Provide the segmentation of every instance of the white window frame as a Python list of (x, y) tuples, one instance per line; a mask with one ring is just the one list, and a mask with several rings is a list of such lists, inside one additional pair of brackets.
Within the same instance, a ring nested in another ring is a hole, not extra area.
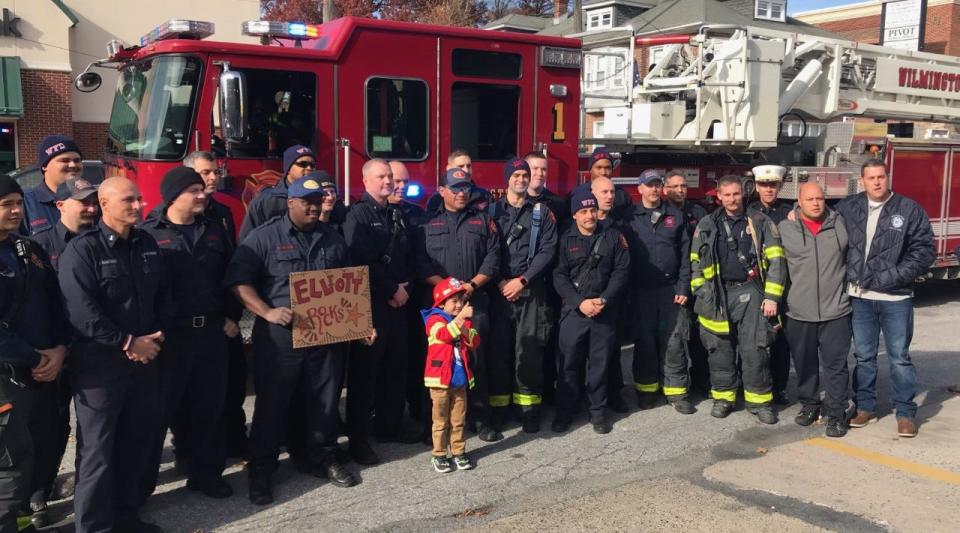
[[(786, 0), (755, 0), (755, 19), (767, 20), (781, 22), (786, 22)], [(773, 14), (778, 8), (779, 10), (777, 15)]]
[(592, 127), (593, 138), (604, 138), (604, 120), (598, 120), (593, 122), (593, 129)]
[[(591, 10), (587, 11), (587, 31), (597, 31), (614, 27), (613, 26), (613, 7), (607, 7), (607, 8)], [(608, 19), (604, 23), (604, 18)]]

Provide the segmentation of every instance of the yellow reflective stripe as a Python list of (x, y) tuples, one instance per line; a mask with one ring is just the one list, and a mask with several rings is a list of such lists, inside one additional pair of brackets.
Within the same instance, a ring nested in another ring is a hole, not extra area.
[(701, 277), (697, 277), (699, 278), (695, 278), (691, 279), (691, 284), (690, 282), (691, 289), (695, 290), (701, 286), (705, 284), (705, 279)]
[(461, 330), (454, 320), (451, 320), (446, 327), (449, 333), (455, 338), (459, 337), (461, 333)]
[(767, 259), (773, 259), (779, 257), (785, 257), (784, 249), (780, 246), (771, 246), (764, 249), (764, 254)]
[(753, 404), (764, 404), (772, 402), (773, 397), (772, 392), (764, 393), (760, 394), (751, 392), (745, 389), (744, 392), (744, 396), (745, 402)]
[(505, 395), (489, 395), (489, 405), (492, 407), (506, 407), (510, 405), (511, 397), (510, 393)]
[(657, 392), (660, 387), (659, 383), (645, 384), (639, 383), (635, 383), (635, 389), (640, 392), (651, 393)]
[(710, 320), (702, 315), (698, 316), (698, 320), (703, 327), (716, 334), (725, 335), (729, 334), (729, 323), (726, 321), (720, 321)]
[(688, 390), (687, 387), (672, 387), (664, 386), (663, 389), (665, 396), (679, 396), (686, 395)]
[(540, 405), (542, 401), (541, 396), (536, 394), (531, 394), (513, 393), (512, 399), (514, 404), (524, 406)]
[(765, 282), (764, 291), (767, 294), (773, 295), (779, 297), (783, 295), (784, 290), (784, 286), (779, 284), (774, 283), (769, 280)]
[(437, 388), (446, 388), (442, 383), (440, 377), (424, 377), (424, 384), (426, 387)]
[(699, 262), (700, 258), (699, 254), (695, 252), (690, 252), (689, 258), (691, 262)]
[(736, 390), (726, 391), (720, 391), (712, 389), (711, 391), (711, 395), (714, 400), (718, 400), (727, 401), (732, 403), (736, 401)]
[(713, 278), (716, 274), (717, 270), (716, 265), (709, 265), (703, 269), (703, 277), (708, 280)]

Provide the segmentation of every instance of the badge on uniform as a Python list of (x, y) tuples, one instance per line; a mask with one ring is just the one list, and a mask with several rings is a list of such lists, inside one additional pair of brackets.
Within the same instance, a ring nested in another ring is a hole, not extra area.
[(667, 228), (673, 228), (675, 225), (676, 221), (674, 216), (670, 215), (669, 215), (664, 218), (664, 226)]
[(742, 303), (747, 303), (750, 301), (751, 297), (752, 296), (748, 293), (744, 293), (739, 295), (739, 301)]
[(894, 229), (898, 229), (902, 228), (904, 224), (904, 219), (902, 215), (896, 214), (891, 217), (891, 227)]

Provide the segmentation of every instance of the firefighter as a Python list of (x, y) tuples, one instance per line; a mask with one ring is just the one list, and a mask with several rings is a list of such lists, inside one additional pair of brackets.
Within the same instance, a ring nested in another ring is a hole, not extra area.
[(158, 358), (173, 305), (167, 285), (168, 279), (158, 246), (152, 236), (136, 227), (141, 218), (142, 199), (136, 185), (121, 176), (103, 181), (98, 192), (102, 218), (95, 228), (72, 238), (60, 258), (59, 280), (69, 321), (75, 333), (71, 351), (71, 361), (77, 428), (77, 477), (74, 502), (77, 531), (151, 532), (161, 528), (141, 521), (137, 511), (142, 503), (142, 488), (150, 461), (148, 451), (154, 446), (160, 413)]
[(772, 406), (772, 385), (770, 377), (768, 348), (775, 336), (778, 303), (783, 296), (786, 271), (778, 230), (771, 220), (760, 212), (744, 210), (741, 183), (739, 177), (722, 177), (716, 187), (723, 207), (700, 221), (693, 237), (690, 256), (692, 268), (691, 286), (696, 297), (696, 311), (701, 328), (701, 337), (709, 353), (713, 406), (711, 416), (724, 419), (732, 411), (740, 383), (737, 367), (737, 351), (740, 355), (745, 402), (749, 412), (756, 415), (760, 423), (775, 424), (778, 420)]
[(23, 192), (19, 185), (9, 176), (0, 176), (0, 278), (0, 532), (14, 533), (18, 530), (17, 516), (22, 504), (30, 498), (32, 487), (36, 487), (34, 468), (44, 468), (35, 462), (43, 444), (48, 448), (55, 443), (34, 442), (34, 426), (36, 422), (46, 426), (59, 420), (56, 403), (49, 404), (52, 408), (40, 409), (36, 402), (58, 378), (66, 356), (69, 334), (63, 314), (55, 273), (40, 245), (14, 233), (20, 228), (23, 216)]
[(43, 180), (34, 188), (26, 192), (23, 198), (24, 208), (21, 233), (28, 236), (55, 225), (60, 216), (55, 204), (55, 193), (60, 184), (69, 178), (78, 178), (82, 176), (82, 155), (76, 143), (68, 137), (60, 135), (52, 135), (43, 139), (37, 146), (37, 164), (43, 175)]
[[(246, 457), (248, 450), (246, 418), (243, 406), (246, 395), (248, 365), (241, 335), (227, 338), (227, 387), (223, 410), (227, 457)], [(196, 171), (204, 181), (207, 206), (203, 215), (207, 221), (222, 225), (230, 248), (236, 249), (237, 228), (230, 208), (214, 198), (220, 180), (214, 155), (206, 151), (194, 151), (184, 159), (184, 166), (189, 167)], [(188, 443), (191, 439), (188, 435), (190, 430), (189, 421), (177, 418), (171, 427), (172, 433), (183, 437), (175, 440), (175, 454), (179, 457), (189, 457)]]
[(505, 163), (503, 174), (507, 186), (505, 196), (490, 206), (489, 213), (501, 231), (501, 274), (491, 298), (491, 328), (497, 333), (490, 336), (490, 348), (487, 352), (490, 381), (490, 403), (493, 414), (494, 429), (501, 431), (506, 409), (512, 403), (521, 409), (523, 432), (536, 433), (540, 428), (540, 408), (543, 390), (543, 348), (548, 340), (552, 316), (547, 310), (547, 292), (545, 279), (555, 259), (557, 241), (556, 220), (551, 210), (544, 204), (531, 201), (527, 194), (531, 171), (526, 159), (514, 158)]
[(586, 361), (586, 380), (591, 424), (596, 433), (605, 434), (613, 430), (606, 413), (608, 390), (607, 368), (616, 343), (616, 323), (619, 301), (627, 290), (630, 274), (630, 257), (626, 240), (616, 228), (601, 228), (597, 221), (597, 200), (587, 187), (578, 187), (571, 195), (571, 211), (575, 222), (560, 240), (557, 266), (554, 271), (554, 284), (563, 301), (560, 321), (559, 353), (561, 370), (557, 392), (557, 414), (551, 426), (552, 431), (560, 433), (568, 430), (584, 382), (582, 370)]
[(339, 487), (355, 486), (358, 481), (351, 472), (338, 462), (336, 441), (339, 434), (338, 408), (346, 362), (346, 345), (336, 344), (304, 348), (292, 348), (289, 277), (292, 272), (348, 267), (348, 249), (341, 235), (328, 225), (319, 221), (323, 199), (327, 194), (320, 184), (321, 174), (313, 173), (292, 182), (287, 193), (287, 215), (276, 218), (255, 230), (241, 242), (227, 270), (226, 285), (232, 288), (245, 307), (257, 317), (254, 324), (254, 372), (256, 400), (250, 436), (250, 459), (247, 465), (249, 480), (249, 499), (255, 506), (273, 503), (273, 471), (277, 468), (280, 443), (287, 412), (292, 402), (304, 404), (311, 438), (311, 462), (316, 476), (326, 478)]
[[(474, 309), (473, 324), (483, 339), (489, 333), (489, 296), (484, 287), (501, 274), (500, 235), (496, 225), (484, 211), (478, 211), (469, 205), (473, 187), (469, 173), (454, 167), (446, 172), (444, 183), (439, 189), (444, 203), (417, 232), (417, 274), (430, 288), (450, 276), (464, 281), (471, 304)], [(490, 382), (486, 348), (482, 344), (475, 354), (474, 365), (477, 386), (469, 391), (470, 410), (474, 425), (481, 439), (488, 442), (500, 440), (504, 436), (491, 426), (488, 392)]]
[[(689, 363), (688, 379), (692, 390), (699, 392), (704, 396), (709, 396), (710, 385), (709, 378), (709, 369), (706, 351), (700, 339), (698, 323), (696, 316), (692, 311), (693, 307), (693, 296), (682, 308), (678, 317), (678, 326), (679, 333), (684, 341), (686, 355)], [(700, 220), (707, 216), (706, 210), (699, 203), (687, 200), (688, 188), (685, 175), (677, 172), (667, 173), (664, 185), (664, 197), (669, 204), (683, 213), (686, 230), (691, 238)], [(674, 372), (681, 372), (688, 373), (686, 369), (681, 370), (680, 365), (672, 368)]]
[[(761, 165), (751, 169), (759, 200), (750, 203), (747, 209), (761, 212), (777, 224), (785, 220), (793, 208), (793, 203), (778, 198), (786, 168), (778, 165)], [(782, 328), (779, 327), (776, 338), (770, 347), (770, 369), (772, 377), (774, 402), (781, 405), (788, 405), (790, 401), (786, 391), (790, 368), (790, 351)], [(783, 322), (778, 317), (778, 324)]]
[[(68, 376), (65, 372), (55, 383), (44, 384), (39, 388), (36, 409), (50, 413), (56, 412), (57, 416), (35, 417), (31, 425), (35, 447), (35, 470), (33, 492), (30, 499), (32, 513), (31, 520), (35, 527), (48, 526), (47, 502), (51, 497), (53, 487), (67, 444), (70, 432), (70, 403), (73, 398)], [(54, 270), (58, 269), (60, 257), (68, 242), (79, 233), (89, 230), (96, 221), (98, 213), (97, 200), (97, 187), (81, 178), (69, 178), (58, 186), (55, 196), (55, 204), (60, 214), (59, 222), (36, 233), (32, 238), (44, 250)]]
[[(596, 147), (592, 153), (590, 159), (590, 178), (591, 182), (600, 178), (604, 178), (611, 179), (614, 167), (614, 162), (613, 155), (604, 147)], [(611, 209), (613, 216), (619, 218), (625, 218), (629, 217), (632, 201), (629, 194), (620, 187), (614, 187), (614, 193), (615, 195)], [(597, 201), (603, 203), (602, 199), (598, 197)]]
[[(460, 149), (455, 149), (448, 156), (445, 171), (455, 169), (459, 169), (470, 175), (472, 181), (472, 158), (466, 150)], [(479, 211), (485, 211), (487, 207), (484, 203), (488, 203), (490, 199), (489, 192), (477, 186), (474, 184), (469, 202), (470, 205)], [(426, 207), (426, 213), (434, 213), (441, 208), (443, 201), (441, 192), (437, 191), (428, 200)]]
[[(549, 208), (557, 222), (556, 232), (559, 237), (572, 220), (569, 215), (569, 202), (554, 193), (547, 188), (549, 171), (548, 160), (542, 152), (534, 151), (527, 154), (525, 158), (531, 170), (530, 184), (527, 193), (531, 201), (544, 203)], [(557, 366), (557, 334), (556, 321), (561, 305), (560, 298), (553, 286), (552, 275), (547, 275), (544, 280), (546, 285), (547, 299), (545, 310), (549, 327), (547, 343), (543, 350), (543, 363), (544, 381), (543, 402), (553, 404), (558, 371)]]
[(164, 175), (160, 188), (163, 204), (151, 213), (141, 227), (157, 241), (170, 279), (176, 307), (173, 320), (166, 331), (165, 352), (160, 362), (161, 415), (153, 453), (150, 476), (144, 487), (144, 500), (154, 490), (167, 429), (177, 415), (190, 430), (175, 435), (177, 441), (188, 441), (185, 447), (189, 452), (187, 488), (213, 498), (225, 498), (233, 495), (233, 489), (221, 478), (226, 460), (226, 447), (222, 413), (227, 385), (227, 339), (239, 336), (239, 309), (231, 295), (222, 289), (222, 280), (233, 249), (222, 223), (206, 218), (207, 202), (204, 179), (192, 167), (174, 167)]
[(285, 150), (282, 157), (284, 176), (275, 185), (260, 192), (250, 203), (240, 229), (239, 240), (243, 241), (252, 230), (268, 221), (274, 217), (285, 214), (287, 193), (290, 184), (299, 179), (317, 170), (317, 163), (315, 153), (311, 148), (301, 145), (294, 145)]
[[(408, 313), (407, 320), (407, 369), (405, 398), (411, 418), (421, 424), (422, 429), (421, 440), (432, 444), (430, 401), (429, 395), (422, 385), (422, 379), (427, 348), (427, 343), (420, 310), (429, 306), (432, 302), (430, 291), (415, 275), (410, 281), (407, 291), (411, 301), (406, 307)], [(425, 211), (418, 204), (406, 200), (406, 193), (410, 178), (410, 174), (403, 162), (390, 160), (389, 164), (395, 189), (388, 199), (392, 205), (400, 209), (407, 223), (408, 241), (412, 243), (416, 233), (425, 220)]]
[(648, 410), (656, 405), (661, 387), (669, 403), (681, 414), (693, 414), (694, 408), (688, 397), (688, 380), (683, 341), (676, 328), (677, 318), (690, 295), (690, 237), (686, 229), (683, 213), (661, 200), (663, 178), (656, 170), (645, 170), (640, 176), (638, 188), (642, 202), (635, 205), (628, 238), (630, 244), (633, 279), (631, 283), (634, 335), (633, 372), (639, 407)]
[(420, 435), (405, 435), (401, 433), (407, 369), (407, 325), (409, 296), (408, 287), (414, 273), (406, 219), (400, 209), (388, 202), (394, 190), (390, 165), (382, 159), (373, 158), (364, 164), (362, 170), (365, 193), (349, 211), (343, 228), (353, 264), (369, 266), (373, 326), (379, 336), (370, 347), (359, 343), (352, 346), (348, 366), (347, 397), (347, 430), (349, 437), (349, 452), (354, 461), (362, 465), (376, 464), (380, 459), (368, 443), (371, 432), (370, 409), (375, 411), (375, 433), (380, 441), (417, 442)]
[[(616, 331), (617, 342), (613, 343), (607, 372), (608, 380), (608, 392), (607, 407), (617, 413), (625, 413), (629, 411), (629, 407), (622, 397), (622, 391), (624, 383), (621, 356), (621, 339), (632, 338), (632, 319), (628, 313), (617, 313), (618, 319)], [(598, 175), (590, 181), (590, 189), (598, 203), (597, 220), (598, 229), (606, 229), (614, 227), (623, 234), (630, 231), (628, 222), (624, 216), (627, 212), (616, 209), (618, 190), (610, 178), (604, 175)], [(607, 159), (602, 158), (592, 167), (593, 171), (601, 174), (605, 169), (610, 170), (604, 163)], [(620, 302), (621, 306), (626, 309), (631, 307), (629, 300), (630, 296), (628, 292)]]
[(917, 435), (915, 396), (918, 390), (918, 377), (909, 353), (913, 330), (914, 309), (912, 283), (927, 272), (936, 257), (934, 236), (927, 214), (916, 201), (891, 191), (890, 182), (883, 161), (869, 160), (862, 165), (860, 183), (865, 191), (842, 200), (836, 207), (844, 220), (849, 237), (846, 268), (846, 279), (852, 307), (852, 326), (856, 363), (853, 379), (853, 385), (856, 414), (848, 423), (851, 428), (861, 428), (876, 420), (876, 383), (879, 336), (882, 331), (889, 363), (898, 437), (912, 438)]

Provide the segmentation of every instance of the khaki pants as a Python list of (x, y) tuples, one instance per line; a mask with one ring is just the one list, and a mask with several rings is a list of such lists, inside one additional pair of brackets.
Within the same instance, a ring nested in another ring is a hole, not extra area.
[(429, 388), (432, 402), (432, 414), (433, 456), (447, 457), (449, 447), (454, 456), (465, 454), (464, 428), (467, 408), (467, 393), (466, 386), (454, 389)]

